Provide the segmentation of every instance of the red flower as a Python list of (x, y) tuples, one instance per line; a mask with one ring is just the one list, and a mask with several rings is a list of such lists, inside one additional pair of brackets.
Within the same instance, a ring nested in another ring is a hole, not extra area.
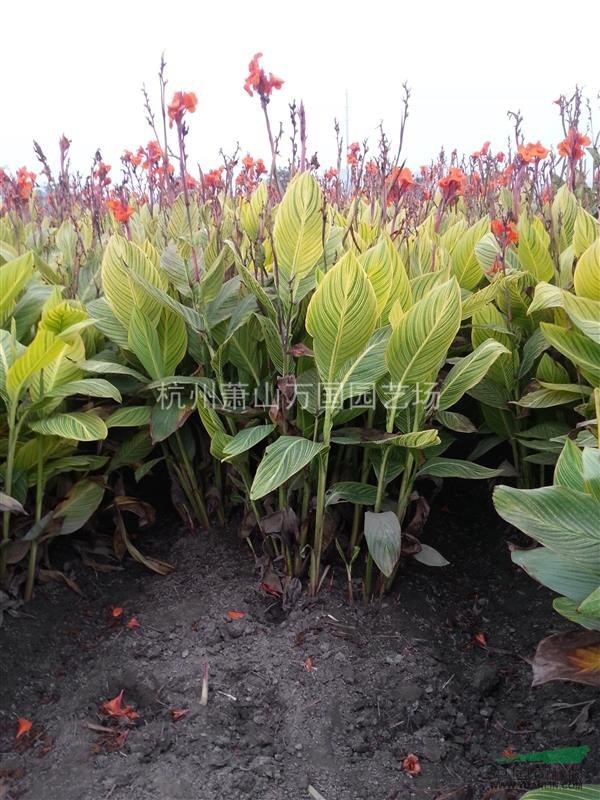
[(94, 171), (94, 177), (96, 177), (101, 186), (106, 186), (110, 184), (111, 180), (108, 175), (112, 168), (111, 166), (100, 161), (97, 165)]
[(358, 163), (358, 158), (360, 151), (360, 143), (354, 142), (348, 146), (347, 161), (348, 165), (352, 166), (356, 166)]
[(250, 62), (248, 67), (249, 73), (245, 81), (244, 86), (245, 91), (252, 97), (257, 92), (263, 101), (267, 101), (274, 89), (280, 90), (284, 82), (283, 80), (270, 73), (268, 77), (264, 71), (260, 66), (259, 61), (263, 53), (256, 53)]
[(28, 171), (26, 167), (22, 167), (17, 170), (17, 182), (20, 198), (23, 200), (28, 200), (31, 195), (36, 178), (36, 174), (32, 172)]
[(529, 163), (532, 161), (538, 161), (546, 158), (550, 151), (546, 149), (539, 140), (537, 143), (529, 143), (526, 145), (521, 144), (518, 148), (518, 154), (525, 163)]
[(365, 174), (370, 176), (374, 176), (378, 174), (378, 164), (373, 160), (369, 160), (365, 165)]
[(449, 170), (448, 175), (438, 181), (438, 185), (442, 192), (443, 199), (448, 202), (463, 194), (466, 183), (466, 176), (460, 168), (453, 167)]
[(577, 132), (574, 128), (570, 128), (567, 137), (557, 145), (559, 154), (573, 161), (581, 159), (585, 154), (583, 147), (591, 145), (591, 141), (588, 137)]
[(221, 177), (221, 174), (223, 170), (223, 167), (221, 167), (210, 171), (204, 174), (203, 178), (205, 187), (212, 189), (218, 189), (222, 188), (223, 184)]
[(197, 97), (195, 93), (178, 91), (174, 95), (172, 100), (167, 109), (171, 127), (175, 121), (178, 125), (182, 120), (186, 112), (195, 113), (197, 105)]
[[(126, 223), (135, 210), (135, 209), (118, 199), (112, 199), (108, 200), (107, 205), (115, 220), (120, 223)], [(119, 617), (123, 612), (123, 608), (115, 608), (112, 612), (113, 617)]]
[(497, 162), (501, 163), (503, 162), (505, 158), (505, 154), (501, 151), (499, 151), (496, 155), (496, 160)]
[(489, 149), (491, 142), (486, 140), (482, 146), (482, 148), (478, 151), (473, 152), (471, 157), (474, 159), (477, 159), (488, 155)]
[(509, 221), (505, 223), (500, 219), (493, 219), (491, 222), (491, 230), (494, 235), (501, 245), (506, 246), (518, 242), (518, 232), (515, 227), (513, 222)]

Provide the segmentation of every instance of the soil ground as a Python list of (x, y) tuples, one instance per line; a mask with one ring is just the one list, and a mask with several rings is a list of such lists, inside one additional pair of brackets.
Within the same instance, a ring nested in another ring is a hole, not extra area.
[[(490, 789), (511, 778), (509, 770), (493, 763), (507, 746), (519, 752), (587, 744), (591, 749), (582, 769), (585, 783), (600, 782), (597, 734), (600, 700), (590, 687), (556, 682), (532, 689), (528, 662), (541, 637), (571, 627), (551, 610), (551, 595), (511, 564), (506, 541), (515, 535), (494, 515), (487, 486), (448, 485), (437, 499), (423, 538), (450, 559), (451, 566), (435, 570), (410, 561), (403, 567), (392, 594), (370, 606), (347, 604), (341, 570), (315, 601), (303, 595), (289, 611), (261, 591), (248, 548), (231, 531), (194, 536), (165, 521), (138, 541), (142, 549), (175, 562), (176, 572), (161, 578), (128, 561), (123, 571), (99, 575), (71, 555), (66, 568), (82, 589), (82, 598), (56, 582), (38, 587), (34, 601), (6, 618), (0, 632), (0, 798), (36, 800), (292, 800), (309, 797), (309, 784), (327, 800), (399, 800), (447, 795), (454, 800), (507, 799), (522, 794)], [(121, 692), (140, 717), (112, 734), (89, 728), (117, 724), (98, 714), (99, 705)], [(413, 777), (401, 767), (408, 752), (418, 756), (422, 774)], [(32, 731), (15, 741), (17, 717), (32, 719)], [(209, 668), (208, 705), (200, 705), (203, 664)], [(189, 709), (180, 721), (172, 721), (171, 710)], [(134, 616), (141, 627), (129, 630), (125, 623)], [(123, 607), (123, 616), (113, 620), (111, 608)], [(245, 612), (241, 619), (229, 620), (230, 610)], [(473, 638), (484, 633), (487, 649)]]

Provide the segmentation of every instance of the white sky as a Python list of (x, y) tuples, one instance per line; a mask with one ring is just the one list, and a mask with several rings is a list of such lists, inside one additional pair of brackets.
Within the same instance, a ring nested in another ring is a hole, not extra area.
[(600, 84), (600, 1), (578, 0), (567, 6), (528, 0), (487, 3), (465, 0), (390, 2), (386, 0), (363, 2), (240, 0), (113, 0), (68, 2), (64, 0), (2, 0), (0, 7), (1, 54), (0, 93), (0, 164), (14, 169), (24, 164), (36, 169), (31, 142), (35, 137), (55, 163), (58, 137), (64, 132), (72, 141), (72, 163), (85, 171), (97, 146), (116, 172), (122, 151), (153, 138), (144, 118), (140, 88), (144, 81), (155, 99), (157, 95), (157, 70), (162, 50), (166, 53), (169, 97), (177, 89), (196, 91), (199, 101), (188, 141), (189, 154), (206, 169), (217, 165), (220, 146), (230, 152), (238, 139), (244, 151), (267, 158), (268, 149), (259, 102), (242, 91), (248, 63), (255, 51), (264, 52), (263, 67), (287, 81), (270, 105), (271, 121), (288, 123), (288, 101), (304, 99), (307, 110), (310, 153), (317, 148), (324, 168), (335, 162), (333, 119), (337, 115), (345, 132), (345, 89), (350, 97), (350, 140), (370, 139), (374, 150), (380, 119), (396, 142), (402, 81), (408, 80), (413, 92), (404, 155), (413, 168), (432, 159), (442, 145), (470, 152), (490, 138), (494, 149), (504, 149), (511, 129), (505, 111), (520, 108), (525, 116), (525, 137), (550, 145), (562, 138), (554, 98), (581, 83), (592, 98), (597, 115)]

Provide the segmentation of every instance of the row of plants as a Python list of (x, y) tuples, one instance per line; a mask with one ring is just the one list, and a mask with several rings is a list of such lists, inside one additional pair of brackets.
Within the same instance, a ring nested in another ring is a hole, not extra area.
[(513, 560), (564, 597), (554, 603), (557, 611), (589, 628), (600, 629), (600, 559), (598, 555), (600, 356), (600, 224), (597, 218), (600, 163), (595, 147), (592, 186), (581, 169), (591, 140), (577, 132), (579, 105), (563, 98), (566, 135), (555, 156), (539, 143), (524, 143), (517, 118), (514, 153), (492, 155), (488, 144), (461, 163), (443, 158), (414, 177), (382, 133), (377, 157), (368, 161), (366, 144), (347, 147), (346, 167), (320, 172), (316, 157), (307, 158), (304, 108), (292, 105), (293, 155), (286, 169), (279, 168), (267, 108), (280, 80), (263, 72), (255, 56), (245, 88), (259, 96), (271, 147), (271, 169), (252, 157), (226, 159), (223, 168), (190, 177), (185, 143), (188, 115), (197, 109), (195, 95), (178, 91), (161, 115), (172, 124), (175, 147), (157, 141), (123, 157), (123, 180), (114, 188), (99, 154), (87, 179), (69, 174), (67, 139), (61, 140), (61, 174), (55, 178), (40, 148), (47, 186), (36, 192), (33, 172), (0, 175), (0, 508), (3, 512), (0, 582), (25, 574), (25, 596), (31, 597), (37, 575), (51, 569), (50, 542), (100, 519), (111, 521), (116, 556), (131, 555), (160, 573), (172, 567), (140, 552), (130, 528), (133, 517), (144, 527), (155, 515), (144, 496), (144, 480), (168, 480), (172, 504), (189, 528), (213, 529), (233, 520), (261, 565), (265, 590), (284, 595), (294, 578), (307, 579), (310, 593), (317, 594), (336, 559), (344, 565), (351, 599), (357, 569), (366, 600), (391, 587), (404, 556), (438, 567), (448, 562), (421, 539), (432, 487), (449, 478), (514, 483), (495, 490), (498, 513), (544, 546), (513, 552)]

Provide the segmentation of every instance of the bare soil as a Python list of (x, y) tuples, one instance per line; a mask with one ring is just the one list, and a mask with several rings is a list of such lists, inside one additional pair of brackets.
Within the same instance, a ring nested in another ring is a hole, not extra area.
[[(508, 746), (519, 752), (585, 744), (592, 748), (582, 768), (586, 783), (600, 781), (597, 734), (600, 702), (592, 688), (559, 682), (532, 689), (528, 662), (541, 637), (571, 627), (551, 610), (551, 595), (511, 564), (506, 541), (515, 535), (494, 514), (487, 487), (449, 484), (437, 499), (422, 540), (438, 548), (452, 563), (440, 570), (410, 562), (404, 565), (392, 594), (369, 606), (348, 604), (341, 570), (315, 601), (303, 594), (290, 610), (261, 591), (249, 550), (232, 530), (191, 536), (166, 519), (139, 542), (141, 549), (175, 562), (177, 571), (162, 578), (129, 561), (122, 572), (101, 575), (84, 566), (72, 552), (65, 567), (81, 587), (83, 598), (55, 582), (38, 588), (34, 601), (6, 618), (0, 630), (0, 799), (129, 800), (294, 800), (307, 797), (310, 784), (327, 800), (394, 800), (434, 798), (449, 792), (452, 800), (506, 799), (520, 796), (521, 791), (490, 790), (510, 778), (510, 769), (493, 763)], [(124, 689), (124, 699), (140, 716), (125, 726), (98, 713), (100, 705)], [(408, 752), (418, 756), (422, 774), (411, 776), (402, 766)], [(17, 741), (15, 735), (18, 717), (31, 719), (33, 728)], [(209, 668), (208, 704), (200, 705), (203, 665)], [(175, 722), (170, 712), (183, 709), (188, 713)], [(123, 607), (123, 616), (113, 619), (112, 607)], [(126, 628), (129, 618), (136, 617), (140, 628)], [(228, 619), (231, 610), (245, 613), (241, 619)], [(90, 724), (111, 729), (114, 733), (91, 729)]]

